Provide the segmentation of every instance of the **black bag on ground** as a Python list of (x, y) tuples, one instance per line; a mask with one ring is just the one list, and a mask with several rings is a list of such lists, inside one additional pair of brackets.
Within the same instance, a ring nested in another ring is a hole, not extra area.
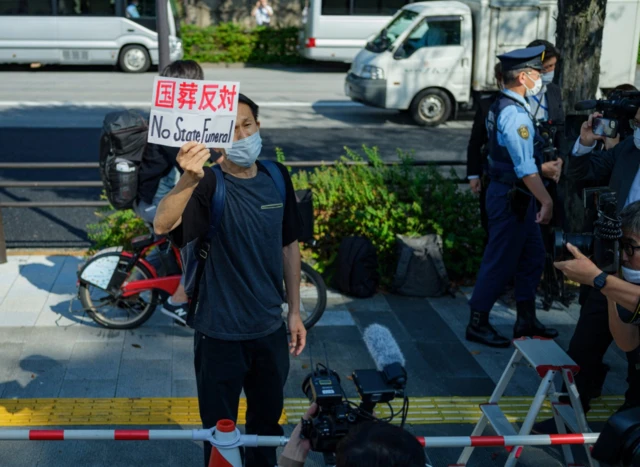
[(140, 165), (146, 147), (148, 128), (147, 122), (138, 112), (128, 110), (109, 113), (105, 116), (100, 140), (99, 163), (101, 179), (108, 199), (114, 208), (120, 210), (132, 208), (137, 195), (139, 165)]
[(299, 240), (303, 242), (307, 242), (313, 239), (314, 229), (314, 212), (312, 191), (309, 189), (295, 191), (298, 209), (302, 222), (302, 234)]
[(408, 237), (397, 234), (398, 262), (392, 288), (394, 292), (402, 295), (418, 297), (438, 297), (450, 292), (450, 283), (443, 259), (442, 239), (436, 233), (420, 237)]
[(374, 246), (370, 240), (364, 237), (347, 237), (342, 240), (339, 248), (337, 262), (336, 287), (342, 292), (353, 297), (364, 298), (370, 297), (375, 294), (379, 281), (377, 253)]

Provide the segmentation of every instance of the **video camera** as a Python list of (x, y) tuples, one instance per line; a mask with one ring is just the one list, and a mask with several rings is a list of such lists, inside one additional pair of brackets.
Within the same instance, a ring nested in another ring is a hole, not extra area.
[(593, 188), (584, 190), (583, 198), (585, 211), (594, 210), (598, 213), (594, 226), (593, 233), (565, 233), (559, 229), (554, 232), (554, 260), (572, 259), (566, 248), (566, 243), (571, 243), (587, 256), (593, 255), (594, 262), (602, 271), (613, 274), (618, 272), (620, 264), (620, 254), (619, 241), (622, 236), (621, 220), (617, 213), (617, 203), (615, 193), (605, 188)]
[(640, 408), (632, 408), (632, 409), (621, 411), (610, 417), (602, 431), (592, 451), (592, 457), (608, 466), (617, 467), (630, 467), (640, 465)]
[[(318, 404), (318, 411), (312, 419), (302, 421), (301, 437), (309, 440), (313, 451), (329, 454), (334, 454), (338, 443), (356, 424), (366, 421), (390, 422), (397, 416), (402, 416), (401, 427), (405, 422), (409, 407), (408, 398), (405, 394), (407, 376), (404, 357), (389, 330), (382, 326), (375, 324), (366, 328), (363, 338), (379, 370), (355, 370), (351, 375), (360, 399), (359, 405), (346, 398), (338, 374), (327, 365), (319, 364), (303, 381), (302, 390), (311, 402)], [(380, 420), (372, 413), (378, 403), (388, 403), (391, 413), (389, 417)], [(403, 407), (395, 414), (390, 402), (397, 397), (403, 397)]]
[[(618, 129), (622, 129), (623, 137), (629, 134), (623, 134), (627, 132), (631, 129), (627, 124), (628, 121), (634, 118), (640, 106), (640, 91), (621, 91), (617, 90), (611, 92), (606, 100), (589, 100), (581, 101), (575, 104), (574, 108), (579, 111), (586, 110), (596, 110), (602, 112), (604, 121), (602, 127), (602, 133), (597, 133), (613, 137), (617, 135)], [(605, 132), (615, 130), (615, 134), (610, 135)], [(594, 132), (598, 131), (594, 126)]]

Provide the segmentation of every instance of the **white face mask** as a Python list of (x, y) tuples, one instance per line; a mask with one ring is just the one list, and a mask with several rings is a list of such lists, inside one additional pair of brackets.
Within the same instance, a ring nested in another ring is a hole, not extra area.
[(554, 76), (554, 71), (550, 71), (552, 72), (543, 73), (541, 76), (542, 83), (543, 85), (547, 85), (553, 82)]
[(531, 79), (529, 75), (525, 73), (528, 79), (534, 83), (534, 87), (530, 89), (529, 88), (525, 86), (526, 90), (525, 93), (526, 97), (530, 97), (539, 94), (541, 90), (543, 85), (541, 77), (536, 80)]
[(635, 284), (640, 284), (640, 270), (635, 270), (627, 268), (623, 266), (621, 268), (622, 270), (624, 279), (628, 282)]
[(252, 166), (254, 164), (260, 153), (262, 148), (262, 143), (259, 131), (248, 137), (234, 142), (231, 149), (227, 149), (226, 152), (227, 159), (231, 162), (239, 166), (247, 168)]
[(634, 137), (633, 135), (634, 141), (634, 145), (635, 143), (636, 148), (640, 149), (640, 128), (636, 128), (634, 131)]

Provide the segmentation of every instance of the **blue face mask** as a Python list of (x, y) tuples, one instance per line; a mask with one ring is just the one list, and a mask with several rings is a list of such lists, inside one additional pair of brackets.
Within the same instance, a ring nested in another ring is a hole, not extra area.
[(231, 162), (239, 166), (247, 168), (252, 166), (258, 158), (262, 148), (262, 143), (259, 131), (248, 137), (234, 142), (233, 141), (232, 148), (227, 150), (226, 153), (227, 159)]
[(552, 72), (545, 73), (541, 75), (542, 83), (543, 85), (547, 85), (552, 83), (554, 78), (554, 71), (550, 71)]

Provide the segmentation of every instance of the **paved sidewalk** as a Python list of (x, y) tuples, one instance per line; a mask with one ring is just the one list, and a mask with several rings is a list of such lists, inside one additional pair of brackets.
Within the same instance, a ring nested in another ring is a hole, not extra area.
[[(76, 300), (76, 271), (82, 259), (70, 256), (10, 256), (8, 264), (0, 265), (0, 418), (14, 407), (9, 399), (74, 398), (192, 398), (197, 395), (192, 364), (192, 331), (172, 324), (168, 317), (158, 312), (140, 328), (128, 331), (112, 331), (99, 327), (82, 312), (80, 302)], [(331, 367), (340, 374), (349, 397), (357, 397), (348, 376), (354, 369), (375, 367), (362, 340), (362, 330), (372, 322), (388, 326), (406, 356), (409, 377), (408, 392), (411, 397), (488, 397), (512, 354), (512, 349), (492, 349), (467, 342), (463, 336), (469, 313), (462, 293), (455, 298), (419, 299), (380, 294), (366, 300), (354, 299), (330, 292), (326, 314), (309, 334), (309, 346), (300, 358), (292, 358), (290, 375), (285, 390), (285, 398), (303, 398), (300, 384), (309, 371), (309, 349), (315, 361), (323, 361), (325, 347)], [(193, 465), (200, 460), (200, 447), (194, 443), (128, 443), (126, 451), (114, 442), (1, 442), (0, 447), (0, 465), (134, 465)], [(573, 307), (567, 310), (554, 309), (548, 313), (539, 312), (540, 321), (560, 329), (559, 343), (566, 348), (577, 319), (578, 309)], [(625, 391), (626, 359), (613, 345), (606, 358), (612, 369), (605, 385), (605, 395), (619, 395)], [(473, 426), (467, 422), (416, 426), (410, 428), (417, 434), (446, 435), (469, 435)], [(520, 369), (506, 395), (513, 396), (533, 395), (540, 381), (534, 372)], [(539, 466), (559, 465), (559, 450), (526, 448), (520, 465)], [(492, 321), (504, 335), (510, 335), (516, 313), (498, 304), (492, 313)], [(505, 459), (505, 452), (486, 449), (474, 455), (473, 465), (501, 465)], [(430, 450), (429, 455), (438, 466), (454, 462), (459, 450)]]

